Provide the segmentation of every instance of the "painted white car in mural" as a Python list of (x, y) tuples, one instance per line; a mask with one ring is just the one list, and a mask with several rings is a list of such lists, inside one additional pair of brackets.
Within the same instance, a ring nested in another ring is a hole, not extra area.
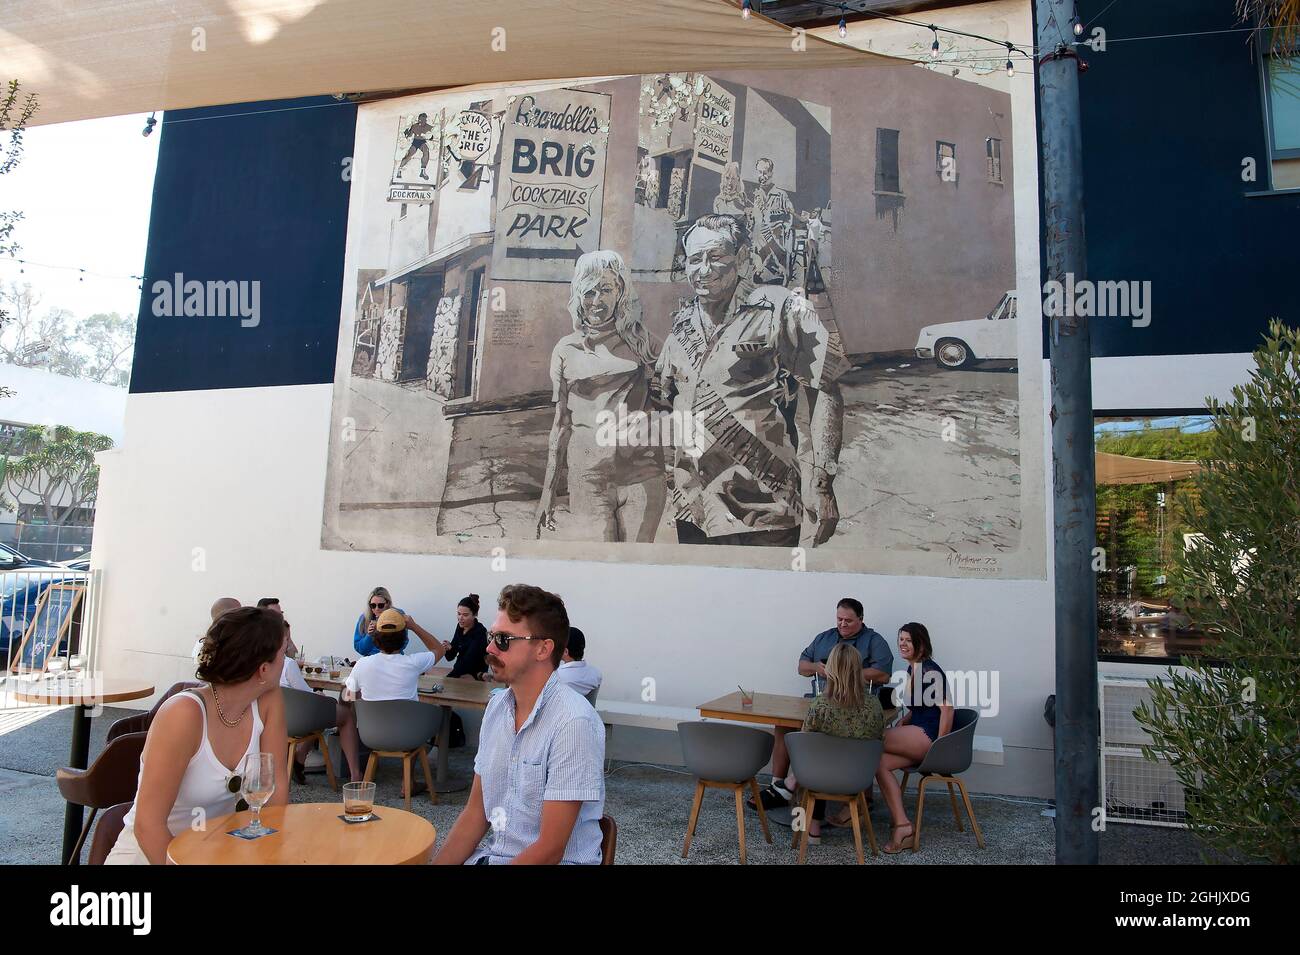
[(997, 360), (1015, 360), (1017, 356), (1016, 311), (1016, 292), (1012, 290), (1005, 293), (994, 308), (984, 319), (968, 320), (930, 325), (921, 329), (915, 349), (918, 358), (933, 358), (940, 367), (951, 369), (965, 368), (978, 361)]

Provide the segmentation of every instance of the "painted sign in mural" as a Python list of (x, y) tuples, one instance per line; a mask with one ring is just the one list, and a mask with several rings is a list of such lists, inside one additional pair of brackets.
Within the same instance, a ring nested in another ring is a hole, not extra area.
[(442, 111), (423, 111), (399, 117), (393, 170), (387, 199), (392, 202), (432, 202), (434, 190), (440, 180), (442, 140)]
[(492, 274), (494, 279), (526, 279), (536, 281), (566, 281), (579, 255), (599, 248), (609, 115), (609, 95), (562, 89), (520, 95), (508, 110), (504, 134), (506, 167), (498, 200)]
[[(477, 113), (471, 127), (499, 131), (499, 148), (484, 148), (474, 175), (445, 174), (433, 204), (402, 216), (382, 200), (385, 172), (358, 169), (349, 221), (348, 274), (356, 279), (339, 335), (354, 350), (340, 359), (322, 539), (332, 549), (488, 554), (493, 545), (522, 556), (959, 576), (1042, 576), (1043, 488), (1022, 485), (1021, 473), (1042, 473), (1041, 421), (1021, 421), (1020, 338), (1032, 355), (1037, 338), (1016, 333), (1014, 216), (1011, 161), (987, 174), (986, 151), (1010, 135), (1007, 93), (926, 71), (877, 67), (867, 70), (682, 73), (418, 97), (360, 108), (357, 139), (390, 135), (394, 116)], [(934, 173), (939, 141), (966, 172), (960, 187)], [(889, 207), (881, 215), (875, 182), (891, 183)], [(373, 338), (374, 362), (354, 357)]]
[(734, 127), (735, 98), (720, 85), (705, 77), (698, 100), (695, 133), (695, 153), (693, 162), (720, 171), (731, 161), (732, 132)]

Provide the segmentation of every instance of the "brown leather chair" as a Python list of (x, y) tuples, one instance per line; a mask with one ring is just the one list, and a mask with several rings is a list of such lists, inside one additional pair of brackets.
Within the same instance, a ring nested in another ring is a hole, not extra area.
[(102, 865), (114, 846), (124, 826), (124, 818), (133, 802), (123, 802), (106, 809), (95, 829), (87, 861), (88, 865)]
[(605, 814), (599, 821), (602, 837), (601, 845), (602, 855), (601, 865), (614, 865), (617, 842), (617, 827), (615, 819)]
[(118, 737), (128, 733), (147, 732), (152, 721), (162, 704), (176, 694), (184, 690), (197, 688), (206, 685), (196, 681), (183, 681), (175, 684), (162, 695), (152, 708), (146, 713), (141, 713), (119, 719), (111, 725), (106, 738), (106, 743), (111, 742)]
[(72, 852), (69, 865), (78, 864), (81, 852), (98, 811), (123, 803), (130, 804), (134, 799), (137, 787), (141, 755), (147, 736), (143, 731), (120, 736), (107, 745), (90, 767), (84, 770), (61, 768), (56, 771), (56, 781), (61, 794), (67, 802), (91, 809)]

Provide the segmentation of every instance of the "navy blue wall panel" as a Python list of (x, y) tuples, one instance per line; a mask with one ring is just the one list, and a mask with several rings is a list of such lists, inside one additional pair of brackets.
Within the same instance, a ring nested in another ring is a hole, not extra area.
[[(1255, 349), (1271, 315), (1300, 324), (1300, 283), (1296, 283), (1300, 193), (1248, 198), (1247, 192), (1268, 190), (1268, 150), (1258, 68), (1248, 32), (1210, 32), (1240, 30), (1229, 0), (1145, 0), (1112, 4), (1107, 0), (1079, 0), (1079, 11), (1085, 23), (1100, 12), (1108, 43), (1105, 53), (1080, 48), (1091, 69), (1080, 76), (1084, 153), (1085, 223), (1090, 279), (1152, 281), (1152, 321), (1148, 328), (1135, 328), (1127, 319), (1103, 318), (1092, 321), (1093, 355), (1104, 356), (1240, 352)], [(1242, 159), (1254, 156), (1258, 165), (1258, 182), (1242, 182)], [(1126, 39), (1203, 32), (1207, 35), (1146, 39)]]
[[(323, 97), (168, 112), (163, 119), (131, 385), (133, 393), (332, 382), (337, 342), (349, 192), (342, 161), (353, 154), (356, 106)], [(257, 325), (239, 316), (156, 316), (155, 282), (174, 283), (177, 272), (187, 281), (259, 283)]]

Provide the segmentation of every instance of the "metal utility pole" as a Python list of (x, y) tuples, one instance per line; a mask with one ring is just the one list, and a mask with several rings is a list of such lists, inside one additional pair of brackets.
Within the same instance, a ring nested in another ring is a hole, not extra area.
[[(1094, 811), (1099, 805), (1096, 585), (1092, 550), (1095, 545), (1095, 473), (1088, 319), (1075, 316), (1072, 303), (1067, 302), (1061, 315), (1049, 316), (1053, 477), (1056, 686), (1055, 725), (1056, 858), (1057, 864), (1097, 864), (1099, 842)], [(1066, 283), (1069, 274), (1076, 284), (1086, 277), (1086, 248), (1083, 224), (1082, 140), (1079, 95), (1079, 62), (1072, 45), (1073, 0), (1035, 0), (1035, 12), (1045, 280)]]

